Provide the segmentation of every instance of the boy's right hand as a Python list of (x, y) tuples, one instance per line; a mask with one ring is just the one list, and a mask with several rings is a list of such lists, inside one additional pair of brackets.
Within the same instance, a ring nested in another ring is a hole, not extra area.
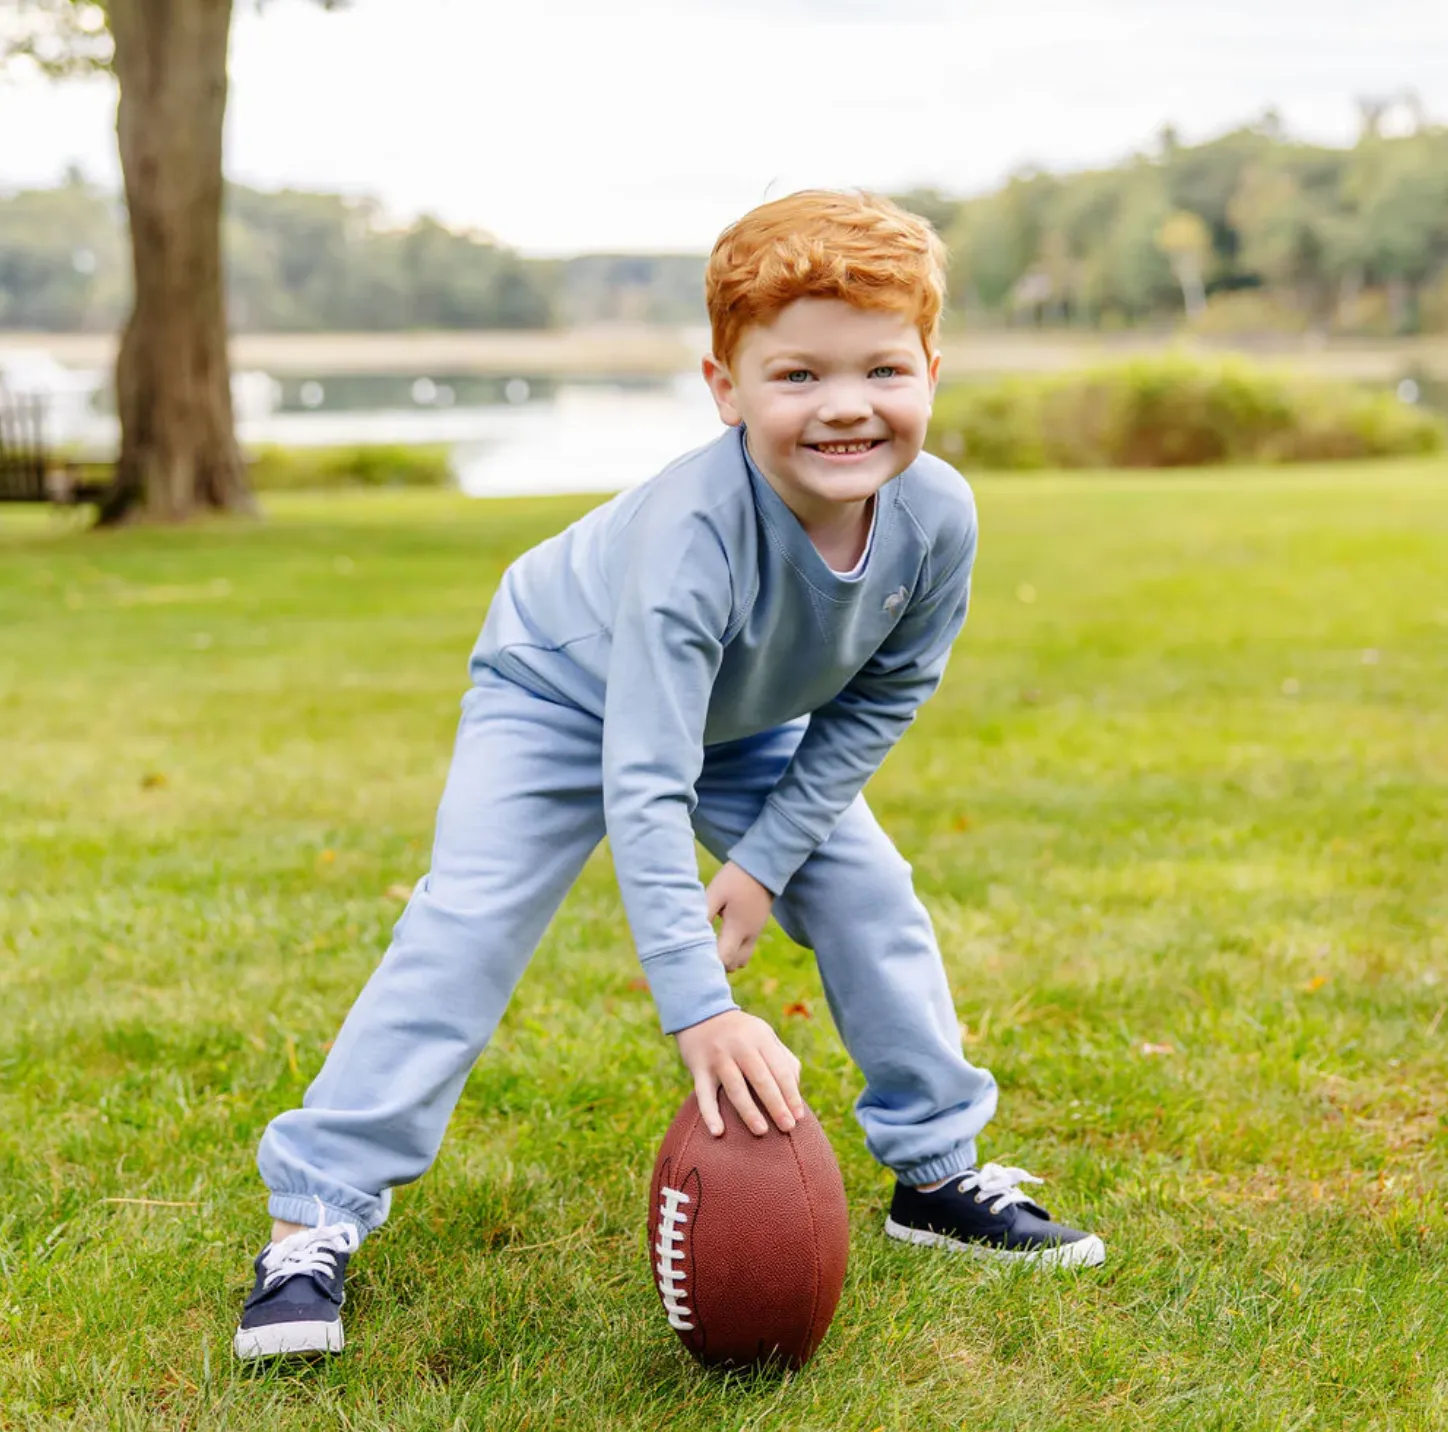
[(747, 1127), (758, 1136), (766, 1133), (769, 1126), (750, 1095), (751, 1087), (781, 1131), (789, 1132), (805, 1111), (797, 1086), (801, 1062), (781, 1041), (766, 1021), (738, 1010), (730, 1010), (676, 1033), (680, 1055), (692, 1074), (699, 1106), (710, 1134), (723, 1135), (724, 1125), (718, 1106), (718, 1091), (721, 1087)]

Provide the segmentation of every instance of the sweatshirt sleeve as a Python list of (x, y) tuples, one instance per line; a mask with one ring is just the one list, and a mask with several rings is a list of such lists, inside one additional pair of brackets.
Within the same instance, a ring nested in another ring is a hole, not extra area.
[(728, 858), (777, 895), (830, 832), (940, 683), (951, 648), (966, 618), (977, 533), (972, 522), (964, 549), (929, 590), (912, 602), (885, 642), (833, 700), (814, 712), (791, 762), (753, 823), (730, 852)]
[(647, 512), (636, 518), (628, 533), (630, 551), (620, 555), (604, 713), (602, 769), (605, 819), (618, 882), (635, 942), (665, 1033), (673, 1033), (739, 1005), (734, 1000), (707, 915), (705, 891), (699, 878), (691, 814), (697, 802), (695, 785), (703, 763), (703, 732), (730, 616), (732, 584), (727, 557), (717, 536), (703, 520), (691, 519), (683, 533), (650, 520)]

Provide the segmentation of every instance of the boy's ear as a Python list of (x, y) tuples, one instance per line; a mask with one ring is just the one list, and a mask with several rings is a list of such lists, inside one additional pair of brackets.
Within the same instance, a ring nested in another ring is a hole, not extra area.
[(713, 354), (707, 354), (701, 362), (703, 375), (713, 397), (722, 422), (729, 426), (738, 426), (742, 421), (742, 416), (735, 402), (735, 391), (733, 381), (727, 368)]
[(931, 359), (928, 368), (928, 374), (931, 398), (933, 399), (938, 383), (941, 364), (941, 355), (938, 351)]

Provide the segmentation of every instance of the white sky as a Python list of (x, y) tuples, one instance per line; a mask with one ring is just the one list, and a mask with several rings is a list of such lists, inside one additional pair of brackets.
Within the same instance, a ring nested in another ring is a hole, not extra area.
[[(1448, 122), (1448, 4), (1437, 0), (939, 0), (353, 0), (350, 9), (328, 13), (301, 0), (276, 0), (259, 13), (248, 0), (237, 0), (227, 137), (227, 174), (260, 187), (291, 185), (375, 194), (400, 218), (426, 210), (453, 224), (479, 226), (534, 254), (605, 248), (707, 249), (721, 227), (756, 202), (809, 184), (896, 189), (923, 182), (954, 192), (986, 189), (1028, 160), (1055, 167), (1108, 163), (1147, 143), (1165, 121), (1196, 140), (1276, 106), (1294, 134), (1348, 142), (1356, 129), (1355, 96), (1416, 88), (1433, 118)], [(116, 183), (113, 87), (102, 81), (62, 85), (0, 80), (0, 189), (54, 181), (71, 161), (99, 180)]]

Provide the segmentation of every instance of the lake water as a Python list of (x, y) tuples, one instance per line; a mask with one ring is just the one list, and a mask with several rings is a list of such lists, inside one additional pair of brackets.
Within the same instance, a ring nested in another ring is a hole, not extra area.
[[(715, 438), (723, 430), (702, 377), (695, 372), (666, 379), (579, 380), (371, 374), (276, 378), (254, 372), (236, 375), (237, 430), (243, 445), (322, 446), (365, 444), (441, 444), (449, 447), (460, 488), (471, 496), (490, 496), (623, 490), (649, 478), (674, 458)], [(116, 439), (114, 416), (96, 415), (83, 434), (85, 446), (103, 450)]]
[(689, 375), (656, 386), (559, 384), (547, 398), (493, 413), (493, 432), (478, 440), (458, 443), (453, 450), (453, 464), (462, 490), (477, 496), (555, 492), (620, 491), (647, 479), (681, 454), (710, 441), (723, 429), (702, 377)]

